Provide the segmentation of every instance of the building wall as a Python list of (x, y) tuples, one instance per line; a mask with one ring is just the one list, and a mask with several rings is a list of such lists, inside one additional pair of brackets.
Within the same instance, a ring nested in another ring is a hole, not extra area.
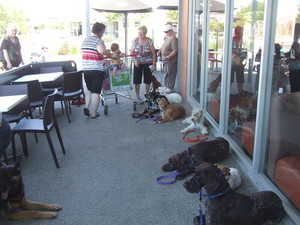
[(181, 84), (182, 90), (181, 90), (183, 95), (186, 96), (187, 92), (187, 78), (188, 58), (188, 40), (189, 22), (188, 18), (189, 8), (189, 0), (186, 0), (182, 1), (182, 31), (181, 35), (182, 43), (181, 49), (182, 53), (182, 58), (178, 60), (181, 64), (181, 69), (182, 67), (181, 74)]

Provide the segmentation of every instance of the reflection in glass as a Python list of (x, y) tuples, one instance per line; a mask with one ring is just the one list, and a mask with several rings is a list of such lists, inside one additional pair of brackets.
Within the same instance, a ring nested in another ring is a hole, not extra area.
[(210, 23), (209, 27), (208, 52), (208, 59), (207, 82), (207, 111), (214, 119), (218, 124), (220, 113), (220, 106), (221, 84), (221, 77), (223, 55), (224, 43), (224, 35), (225, 13), (225, 4), (216, 4), (216, 1), (211, 1), (210, 8)]
[(260, 66), (260, 56), (262, 48), (263, 36), (263, 20), (265, 1), (261, 0), (255, 0), (247, 1), (247, 5), (244, 0), (238, 0), (234, 2), (234, 18), (232, 30), (233, 34), (232, 43), (232, 52), (230, 82), (231, 83), (230, 90), (228, 129), (228, 133), (233, 140), (237, 143), (250, 158), (252, 158), (253, 154), (256, 118), (256, 114), (257, 96), (259, 76)]
[(274, 64), (273, 68), (272, 87), (269, 128), (269, 134), (267, 150), (266, 174), (274, 183), (290, 200), (299, 211), (300, 209), (300, 140), (299, 136), (300, 132), (300, 70), (300, 56), (299, 41), (300, 29), (299, 20), (300, 16), (299, 9), (300, 5), (299, 1), (289, 0), (279, 0), (276, 26)]
[(202, 32), (203, 18), (203, 0), (198, 0), (196, 5), (195, 16), (195, 41), (194, 45), (195, 47), (194, 52), (195, 56), (195, 63), (196, 67), (195, 72), (193, 77), (192, 75), (192, 87), (193, 97), (197, 100), (195, 101), (200, 102), (200, 86), (201, 70), (202, 50), (202, 38), (203, 30)]

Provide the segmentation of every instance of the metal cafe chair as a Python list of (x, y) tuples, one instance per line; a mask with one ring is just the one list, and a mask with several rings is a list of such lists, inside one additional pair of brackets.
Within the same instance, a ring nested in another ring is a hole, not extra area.
[(56, 155), (52, 140), (50, 135), (50, 131), (55, 128), (59, 141), (63, 154), (66, 154), (63, 142), (57, 122), (55, 117), (54, 110), (54, 99), (57, 92), (57, 88), (53, 93), (47, 96), (44, 107), (44, 114), (43, 119), (25, 119), (20, 121), (16, 126), (12, 128), (12, 148), (14, 160), (16, 160), (16, 154), (15, 135), (20, 134), (23, 138), (24, 142), (23, 149), (24, 155), (28, 156), (27, 142), (26, 137), (26, 133), (45, 133), (55, 164), (58, 169), (59, 165)]
[[(74, 72), (64, 73), (63, 77), (62, 86), (62, 90), (57, 92), (57, 98), (61, 101), (63, 101), (66, 109), (67, 118), (69, 123), (71, 122), (70, 118), (71, 110), (71, 106), (70, 101), (72, 100), (76, 100), (77, 98), (78, 102), (79, 102), (81, 94), (84, 94), (82, 82), (82, 71), (76, 71)], [(63, 110), (63, 106), (62, 104), (62, 108)]]

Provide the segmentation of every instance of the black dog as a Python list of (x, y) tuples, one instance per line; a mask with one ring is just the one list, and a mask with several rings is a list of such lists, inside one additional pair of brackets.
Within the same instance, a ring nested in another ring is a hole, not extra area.
[(15, 165), (7, 165), (0, 163), (0, 218), (2, 217), (6, 219), (48, 219), (53, 218), (58, 214), (53, 212), (47, 212), (33, 211), (36, 210), (50, 210), (57, 211), (62, 209), (61, 205), (53, 204), (48, 204), (30, 201), (25, 198), (25, 192), (24, 185), (22, 179), (20, 168), (21, 157), (18, 157)]
[(230, 149), (229, 142), (225, 139), (221, 137), (217, 137), (215, 140), (205, 141), (197, 143), (191, 146), (186, 150), (180, 153), (175, 154), (168, 159), (168, 163), (162, 166), (162, 170), (167, 171), (171, 171), (176, 170), (182, 173), (176, 177), (181, 180), (190, 174), (195, 172), (196, 167), (198, 167), (200, 163), (206, 162), (213, 163), (217, 163), (225, 159)]
[[(277, 224), (285, 214), (281, 199), (272, 191), (264, 191), (252, 193), (251, 195), (247, 196), (243, 194), (237, 193), (230, 188), (228, 183), (223, 174), (215, 165), (208, 163), (202, 163), (196, 170), (195, 175), (184, 183), (184, 186), (189, 193), (196, 193), (200, 192), (201, 188), (204, 187), (209, 198), (205, 202), (206, 207), (205, 220), (205, 225), (262, 225), (268, 222), (268, 224)], [(199, 224), (200, 217), (196, 216), (194, 219), (194, 224)]]

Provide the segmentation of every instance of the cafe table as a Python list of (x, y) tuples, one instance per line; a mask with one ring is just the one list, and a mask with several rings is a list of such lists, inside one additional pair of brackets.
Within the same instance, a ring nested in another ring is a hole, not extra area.
[(18, 82), (25, 82), (35, 80), (39, 80), (40, 83), (47, 82), (49, 82), (54, 81), (60, 77), (65, 73), (62, 72), (54, 72), (50, 73), (43, 73), (35, 74), (25, 75), (13, 81), (13, 82), (17, 83)]
[(27, 98), (27, 95), (14, 95), (10, 96), (0, 96), (0, 110), (1, 112), (5, 112), (10, 110)]

